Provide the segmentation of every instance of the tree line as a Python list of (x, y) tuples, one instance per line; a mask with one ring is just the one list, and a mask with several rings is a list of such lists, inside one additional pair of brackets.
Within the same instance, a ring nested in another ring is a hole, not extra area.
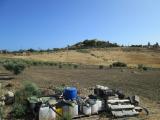
[(71, 46), (68, 46), (68, 49), (80, 49), (95, 48), (100, 48), (113, 47), (117, 47), (121, 46), (116, 43), (111, 43), (108, 41), (102, 41), (97, 39), (93, 39), (89, 40), (87, 39), (82, 42), (79, 42)]
[(155, 44), (152, 45), (149, 41), (147, 45), (127, 45), (129, 46), (120, 45), (116, 43), (112, 43), (108, 41), (104, 41), (96, 39), (87, 40), (89, 39), (87, 39), (81, 42), (79, 42), (73, 45), (68, 45), (67, 47), (63, 48), (59, 48), (43, 49), (39, 49), (39, 50), (31, 48), (26, 50), (27, 49), (22, 49), (15, 51), (4, 50), (0, 50), (1, 55), (2, 54), (6, 54), (11, 53), (11, 54), (22, 53), (37, 53), (52, 52), (63, 50), (67, 50), (65, 49), (71, 50), (82, 49), (97, 48), (101, 48), (116, 47), (138, 47), (153, 48), (158, 48), (160, 47), (157, 41)]

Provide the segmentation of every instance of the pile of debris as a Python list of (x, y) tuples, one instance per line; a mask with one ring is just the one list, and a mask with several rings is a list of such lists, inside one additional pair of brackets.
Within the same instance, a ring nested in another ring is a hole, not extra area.
[(139, 107), (139, 97), (137, 96), (129, 97), (125, 97), (125, 95), (121, 92), (123, 91), (117, 91), (103, 86), (97, 85), (94, 90), (94, 94), (87, 96), (89, 97), (78, 96), (77, 93), (78, 90), (74, 87), (68, 87), (64, 88), (63, 92), (53, 95), (50, 97), (44, 97), (38, 98), (33, 96), (33, 97), (28, 98), (29, 107), (29, 111), (32, 111), (32, 114), (34, 114), (34, 117), (40, 120), (42, 120), (47, 119), (45, 120), (53, 119), (62, 118), (60, 119), (67, 118), (74, 119), (82, 117), (100, 114), (101, 112), (105, 112), (113, 117), (117, 118), (121, 117), (138, 116), (140, 112), (142, 112), (143, 108)]
[(11, 91), (7, 91), (4, 95), (0, 94), (0, 120), (2, 120), (4, 107), (5, 105), (9, 105), (13, 104), (14, 100), (14, 93)]
[(143, 110), (140, 106), (139, 108), (139, 97), (137, 96), (128, 97), (126, 98), (122, 91), (118, 91), (118, 90), (116, 91), (103, 86), (97, 85), (94, 91), (95, 95), (99, 96), (105, 100), (105, 105), (106, 111), (112, 115), (113, 116), (117, 118), (118, 117), (124, 117), (135, 116), (139, 115), (139, 113)]
[(14, 101), (14, 93), (11, 91), (7, 91), (5, 94), (5, 95), (0, 96), (0, 106), (9, 105), (13, 103)]

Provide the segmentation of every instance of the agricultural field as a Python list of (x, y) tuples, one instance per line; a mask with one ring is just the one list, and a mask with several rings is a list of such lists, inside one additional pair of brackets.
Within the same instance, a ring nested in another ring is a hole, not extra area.
[[(136, 95), (140, 96), (140, 102), (142, 106), (146, 107), (149, 111), (149, 116), (142, 115), (137, 118), (129, 118), (136, 120), (142, 119), (149, 120), (159, 120), (160, 116), (160, 63), (160, 52), (146, 49), (142, 49), (138, 52), (135, 50), (122, 49), (118, 48), (114, 48), (112, 49), (104, 49), (80, 50), (62, 51), (53, 53), (49, 53), (24, 55), (1, 55), (1, 59), (6, 59), (10, 58), (26, 60), (41, 61), (42, 63), (37, 64), (33, 63), (33, 65), (29, 66), (19, 75), (14, 75), (14, 79), (10, 80), (0, 80), (4, 89), (4, 91), (7, 90), (17, 91), (22, 87), (24, 82), (28, 81), (37, 84), (41, 90), (45, 93), (53, 93), (53, 88), (60, 86), (77, 86), (80, 95), (86, 96), (91, 93), (93, 93), (93, 88), (97, 85), (104, 85), (114, 89), (118, 89), (123, 91), (126, 96), (132, 95)], [(117, 61), (121, 61), (127, 64), (128, 67), (119, 67), (111, 68), (107, 65)], [(142, 64), (150, 68), (146, 69), (148, 70), (137, 69), (138, 64)], [(1, 64), (0, 69), (0, 73), (8, 73)], [(6, 108), (6, 113), (10, 112), (10, 108)], [(4, 87), (8, 84), (11, 84), (11, 87)], [(98, 119), (98, 117), (92, 118), (85, 118), (88, 119)], [(108, 118), (104, 118), (100, 118), (103, 119), (108, 120)], [(49, 63), (46, 62), (53, 62), (53, 64)], [(45, 61), (45, 64), (41, 64)], [(104, 65), (101, 68), (100, 65)]]

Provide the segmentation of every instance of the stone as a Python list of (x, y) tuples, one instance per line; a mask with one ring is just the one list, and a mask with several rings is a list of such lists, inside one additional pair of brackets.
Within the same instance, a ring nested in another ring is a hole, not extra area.
[(10, 91), (9, 90), (5, 96), (8, 97), (14, 97), (14, 93)]

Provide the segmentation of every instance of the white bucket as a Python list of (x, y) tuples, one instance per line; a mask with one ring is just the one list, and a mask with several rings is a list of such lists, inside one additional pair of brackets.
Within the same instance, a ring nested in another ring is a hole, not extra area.
[(108, 90), (109, 88), (108, 87), (104, 87), (104, 90)]
[[(41, 106), (39, 112), (39, 120), (54, 120), (56, 117), (56, 113), (50, 108), (48, 106), (46, 107)], [(53, 109), (55, 109), (54, 106)]]
[(91, 113), (93, 114), (97, 114), (98, 112), (99, 107), (97, 101), (95, 104), (91, 105)]
[(78, 115), (78, 105), (77, 104), (73, 104), (73, 113), (72, 117), (77, 117)]
[(74, 103), (72, 103), (72, 106), (68, 105), (66, 105), (62, 107), (63, 111), (63, 116), (69, 116), (73, 118), (78, 116), (78, 105)]
[(91, 115), (91, 106), (89, 106), (83, 105), (83, 113), (86, 115)]
[(96, 85), (96, 88), (99, 89), (102, 87), (100, 85)]
[(63, 117), (70, 117), (68, 118), (72, 117), (72, 114), (71, 109), (69, 105), (64, 105), (62, 108), (63, 113)]
[(98, 105), (98, 111), (102, 111), (103, 110), (102, 101), (103, 100), (97, 100), (96, 102)]

